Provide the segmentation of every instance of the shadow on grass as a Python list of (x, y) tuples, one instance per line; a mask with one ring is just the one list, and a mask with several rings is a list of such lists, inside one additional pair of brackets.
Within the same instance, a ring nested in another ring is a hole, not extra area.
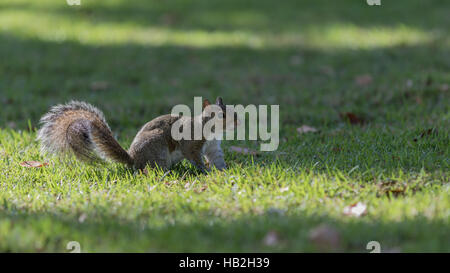
[[(435, 148), (447, 141), (448, 134), (443, 128), (437, 136), (430, 136), (424, 141), (413, 141), (422, 130), (435, 126), (444, 128), (446, 116), (442, 114), (449, 100), (439, 85), (445, 81), (448, 64), (448, 50), (435, 44), (425, 44), (414, 46), (399, 46), (380, 49), (327, 51), (295, 48), (256, 50), (245, 48), (216, 47), (203, 49), (174, 46), (111, 45), (97, 46), (82, 45), (74, 42), (48, 42), (32, 39), (21, 39), (8, 34), (0, 34), (1, 79), (0, 83), (2, 108), (0, 115), (0, 127), (9, 127), (17, 130), (38, 127), (38, 119), (53, 105), (74, 99), (88, 101), (103, 110), (114, 132), (122, 143), (129, 143), (142, 125), (156, 116), (169, 113), (174, 105), (182, 103), (192, 106), (194, 95), (212, 99), (219, 95), (223, 96), (226, 104), (280, 104), (280, 151), (289, 151), (289, 157), (270, 153), (255, 159), (258, 164), (279, 160), (287, 165), (298, 164), (306, 169), (318, 165), (324, 171), (329, 165), (348, 172), (359, 165), (358, 173), (371, 169), (389, 169), (440, 170), (445, 166), (446, 152)], [(345, 126), (338, 113), (349, 111), (365, 117), (367, 124), (363, 126)], [(322, 133), (298, 137), (295, 129), (302, 124), (307, 124), (323, 129)], [(374, 84), (362, 87), (354, 84), (354, 77), (366, 72), (373, 76)], [(292, 65), (292, 57), (299, 57), (305, 65)], [(405, 87), (405, 83), (413, 78), (414, 84), (409, 88)], [(248, 157), (236, 162), (248, 165)], [(243, 145), (254, 145), (246, 141)]]
[[(13, 3), (0, 4), (1, 10), (30, 10), (37, 11), (51, 15), (60, 15), (73, 18), (79, 18), (94, 23), (121, 23), (125, 22), (146, 27), (165, 27), (181, 30), (202, 30), (213, 31), (217, 30), (230, 31), (236, 30), (241, 31), (286, 31), (297, 30), (306, 26), (318, 26), (338, 24), (351, 24), (363, 27), (389, 27), (399, 25), (403, 25), (424, 30), (433, 29), (442, 29), (446, 25), (441, 19), (447, 17), (445, 6), (449, 6), (445, 0), (424, 1), (416, 0), (410, 1), (406, 4), (400, 1), (383, 3), (381, 7), (370, 7), (365, 0), (357, 1), (331, 2), (326, 0), (312, 1), (287, 0), (275, 4), (271, 1), (252, 0), (248, 1), (233, 0), (227, 1), (193, 1), (177, 0), (165, 2), (157, 1), (148, 1), (130, 0), (112, 3), (87, 2), (79, 6), (69, 6), (63, 2), (51, 5), (45, 4), (37, 4)], [(427, 9), (427, 16), (415, 16), (422, 13)]]
[[(370, 241), (380, 241), (382, 252), (450, 252), (448, 242), (450, 238), (448, 221), (438, 220), (430, 220), (424, 217), (394, 221), (381, 222), (375, 219), (363, 220), (340, 218), (332, 218), (325, 216), (291, 215), (282, 215), (267, 213), (258, 216), (246, 215), (233, 220), (219, 220), (207, 216), (194, 218), (190, 223), (154, 217), (139, 220), (129, 221), (106, 216), (73, 216), (45, 213), (25, 213), (11, 210), (7, 213), (1, 211), (0, 252), (68, 252), (66, 246), (69, 241), (79, 241), (82, 252), (317, 252), (368, 252), (365, 245)], [(319, 244), (309, 238), (310, 232), (323, 223), (336, 231), (339, 244)], [(265, 238), (270, 232), (275, 238), (272, 244), (268, 244)], [(166, 224), (160, 224), (162, 219)]]
[[(99, 106), (106, 114), (113, 128), (118, 131), (127, 130), (124, 134), (128, 137), (147, 121), (159, 115), (168, 113), (174, 105), (182, 103), (192, 105), (194, 96), (202, 96), (212, 99), (219, 95), (224, 96), (226, 104), (278, 104), (282, 105), (281, 122), (286, 125), (297, 125), (302, 123), (332, 125), (340, 121), (339, 112), (351, 111), (364, 116), (370, 121), (416, 124), (421, 123), (427, 118), (439, 119), (446, 100), (445, 92), (438, 87), (446, 78), (445, 72), (448, 65), (447, 50), (435, 44), (428, 44), (367, 50), (338, 50), (330, 52), (299, 48), (255, 50), (244, 48), (219, 47), (200, 49), (186, 47), (168, 46), (157, 47), (133, 45), (88, 46), (72, 42), (47, 42), (31, 39), (21, 39), (8, 34), (0, 34), (0, 50), (2, 77), (0, 84), (3, 109), (0, 114), (0, 126), (7, 126), (9, 121), (15, 123), (12, 128), (27, 128), (29, 119), (33, 127), (37, 127), (38, 118), (52, 105), (74, 99), (85, 100)], [(355, 85), (353, 78), (364, 73), (371, 74), (375, 84), (365, 87)], [(292, 59), (301, 58), (302, 65), (292, 65)], [(404, 86), (411, 79), (415, 84), (411, 89)], [(432, 84), (427, 84), (430, 77)]]

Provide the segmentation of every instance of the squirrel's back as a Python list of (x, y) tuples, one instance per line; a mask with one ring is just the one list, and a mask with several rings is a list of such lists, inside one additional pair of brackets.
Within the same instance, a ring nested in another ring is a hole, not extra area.
[(71, 150), (79, 159), (90, 161), (106, 158), (133, 166), (133, 160), (114, 138), (103, 114), (99, 109), (85, 102), (72, 101), (63, 105), (57, 105), (51, 108), (49, 112), (42, 117), (40, 121), (42, 125), (37, 137), (41, 144), (41, 151), (51, 153), (65, 153)]

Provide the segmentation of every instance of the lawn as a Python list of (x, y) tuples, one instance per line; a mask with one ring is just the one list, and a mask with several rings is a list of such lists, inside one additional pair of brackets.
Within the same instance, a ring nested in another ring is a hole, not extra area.
[[(121, 0), (99, 1), (81, 0), (81, 6), (70, 6), (61, 0), (1, 0), (0, 5), (0, 205), (0, 252), (65, 252), (68, 241), (79, 241), (82, 252), (301, 252), (320, 251), (365, 252), (368, 241), (379, 241), (382, 252), (450, 252), (450, 140), (449, 136), (450, 114), (450, 4), (447, 0), (382, 1), (381, 7), (368, 6), (365, 1), (180, 0), (162, 1)], [(168, 112), (177, 104), (193, 105), (193, 96), (215, 99), (219, 94), (226, 104), (280, 105), (280, 144), (277, 151), (246, 155), (229, 150), (233, 145), (258, 151), (261, 141), (225, 141), (223, 145), (229, 169), (200, 175), (187, 163), (180, 164), (169, 175), (152, 169), (146, 174), (134, 173), (117, 164), (91, 165), (42, 155), (35, 139), (40, 117), (52, 105), (74, 99), (88, 101), (103, 110), (112, 129), (122, 145), (127, 148), (143, 123)], [(348, 215), (344, 209), (359, 202), (367, 207), (362, 215)], [(24, 168), (20, 163), (32, 160), (49, 163), (41, 168)], [(319, 131), (300, 134), (296, 130), (304, 124)]]

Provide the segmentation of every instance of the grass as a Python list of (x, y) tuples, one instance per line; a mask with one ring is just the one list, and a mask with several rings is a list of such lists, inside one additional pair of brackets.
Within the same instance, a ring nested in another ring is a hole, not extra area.
[[(0, 180), (0, 252), (65, 252), (68, 241), (80, 241), (82, 251), (172, 252), (177, 251), (218, 252), (278, 251), (282, 252), (335, 251), (365, 252), (368, 241), (380, 241), (382, 251), (423, 252), (450, 252), (449, 111), (450, 55), (448, 1), (382, 1), (382, 7), (370, 7), (362, 1), (280, 1), (275, 5), (270, 1), (131, 1), (119, 0), (103, 2), (82, 1), (81, 7), (69, 7), (62, 1), (13, 0), (0, 3)], [(194, 95), (212, 99), (221, 94), (227, 104), (280, 104), (280, 145), (277, 151), (253, 157), (227, 151), (230, 144), (257, 149), (260, 143), (249, 141), (230, 141), (223, 144), (229, 166), (228, 171), (199, 175), (185, 162), (165, 177), (160, 171), (150, 171), (147, 176), (133, 173), (116, 164), (90, 165), (48, 157), (39, 153), (35, 132), (40, 117), (51, 105), (74, 99), (89, 101), (102, 109), (122, 145), (128, 147), (141, 125), (159, 115), (168, 113), (178, 103), (192, 105)], [(309, 233), (324, 224), (335, 230), (341, 239), (337, 246), (322, 247), (309, 238)], [(367, 204), (367, 214), (359, 218), (343, 215), (343, 208), (356, 202)], [(350, 111), (365, 121), (362, 125), (352, 125), (339, 115)], [(19, 163), (29, 159), (50, 163), (45, 168), (23, 168)], [(299, 135), (295, 130), (304, 124), (317, 128), (321, 132)], [(365, 84), (354, 83), (362, 75), (370, 75), (372, 81)], [(275, 243), (268, 245), (264, 237), (275, 233)]]

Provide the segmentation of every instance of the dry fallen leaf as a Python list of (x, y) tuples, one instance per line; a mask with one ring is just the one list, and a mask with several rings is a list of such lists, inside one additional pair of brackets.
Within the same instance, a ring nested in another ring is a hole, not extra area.
[(438, 134), (438, 130), (435, 128), (432, 128), (425, 130), (421, 132), (420, 137), (422, 137), (432, 135), (436, 135)]
[(264, 245), (269, 246), (273, 246), (278, 244), (279, 242), (279, 236), (277, 232), (275, 231), (269, 231), (265, 236), (263, 240)]
[(367, 86), (372, 83), (372, 76), (368, 74), (364, 74), (355, 77), (355, 83), (360, 86)]
[(35, 168), (39, 168), (45, 166), (46, 166), (49, 164), (45, 162), (43, 163), (36, 161), (23, 161), (25, 162), (21, 162), (20, 165), (24, 167)]
[(339, 249), (340, 243), (340, 236), (337, 230), (334, 229), (334, 228), (324, 224), (322, 224), (312, 229), (309, 234), (309, 239), (317, 249), (322, 250), (329, 250), (331, 251)]
[(385, 191), (385, 194), (389, 196), (390, 195), (394, 195), (392, 196), (397, 197), (401, 195), (405, 195), (405, 190), (407, 189), (403, 188), (400, 188), (396, 189), (389, 189)]
[(447, 84), (442, 84), (440, 87), (440, 91), (445, 92), (449, 90), (449, 85)]
[(414, 138), (414, 141), (417, 142), (419, 138), (423, 138), (427, 136), (434, 136), (438, 135), (438, 129), (436, 128), (429, 128), (429, 129), (422, 131), (418, 137)]
[(209, 186), (205, 185), (199, 188), (194, 189), (195, 194), (196, 193), (200, 193), (205, 191), (208, 187)]
[(340, 115), (341, 119), (345, 120), (349, 122), (351, 123), (349, 124), (355, 125), (360, 124), (361, 126), (364, 122), (364, 120), (353, 113), (349, 112), (344, 112), (346, 113), (340, 113)]
[(431, 76), (428, 76), (425, 83), (426, 86), (431, 86), (433, 82), (433, 80)]
[(345, 215), (359, 217), (365, 214), (366, 212), (367, 206), (364, 204), (360, 202), (358, 202), (356, 203), (351, 205), (344, 208), (343, 212)]
[(7, 104), (13, 104), (14, 100), (11, 98), (5, 98), (7, 97), (1, 99), (2, 103), (6, 105)]
[(397, 197), (405, 194), (407, 187), (406, 183), (401, 183), (393, 180), (389, 180), (387, 181), (383, 181), (379, 183), (378, 182), (379, 193), (377, 193), (377, 196), (382, 195), (387, 195), (389, 198), (390, 196)]
[(255, 155), (256, 157), (257, 153), (258, 152), (248, 149), (250, 148), (246, 148), (235, 146), (231, 146), (230, 149), (230, 151), (243, 154), (248, 155)]
[(297, 128), (297, 132), (300, 134), (302, 134), (306, 133), (311, 132), (313, 133), (319, 131), (316, 128), (308, 126), (309, 125), (302, 125), (301, 127)]

